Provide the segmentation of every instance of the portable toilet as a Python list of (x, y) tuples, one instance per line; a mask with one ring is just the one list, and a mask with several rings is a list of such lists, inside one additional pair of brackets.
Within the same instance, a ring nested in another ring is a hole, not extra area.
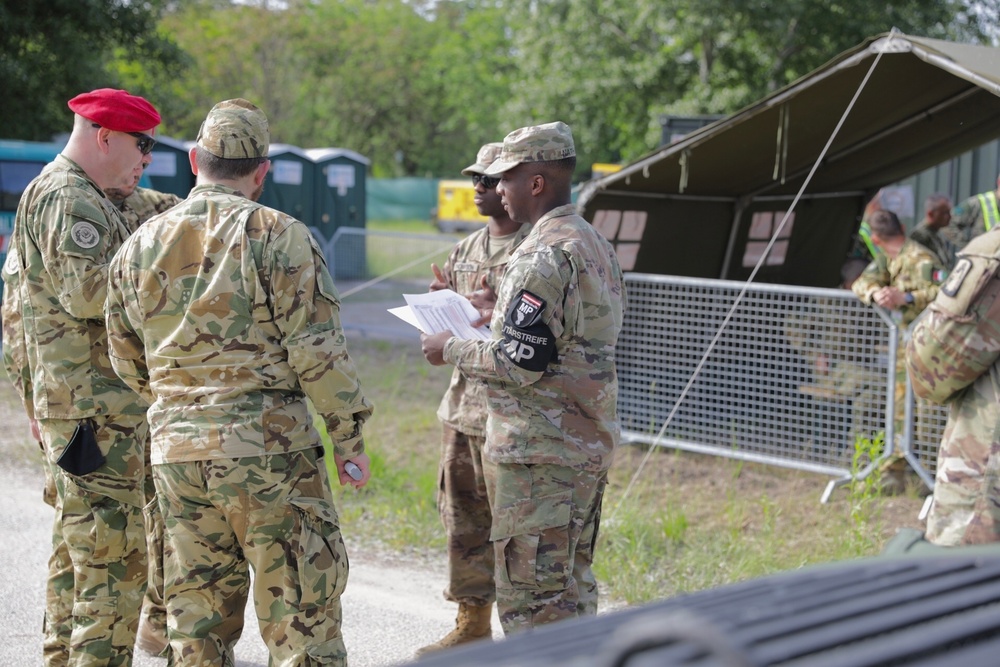
[[(366, 225), (366, 175), (370, 160), (351, 150), (339, 148), (315, 148), (305, 151), (315, 164), (315, 192), (316, 232), (328, 242), (339, 229), (363, 229)], [(333, 256), (328, 258), (336, 279), (360, 279), (366, 277), (366, 254), (365, 237), (362, 233), (342, 232), (332, 250)]]
[(152, 162), (145, 168), (145, 175), (149, 177), (153, 189), (163, 192), (174, 194), (185, 199), (195, 184), (195, 176), (190, 168), (189, 149), (192, 143), (178, 140), (165, 136), (157, 137), (157, 142), (151, 154)]
[(266, 176), (263, 192), (259, 200), (260, 203), (288, 214), (310, 227), (316, 226), (314, 183), (316, 165), (301, 148), (285, 144), (270, 144), (268, 157), (271, 161), (271, 167)]

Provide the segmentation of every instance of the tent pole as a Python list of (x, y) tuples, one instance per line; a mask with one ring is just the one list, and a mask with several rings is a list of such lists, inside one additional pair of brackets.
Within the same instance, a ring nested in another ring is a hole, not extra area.
[(729, 272), (730, 267), (740, 226), (740, 219), (749, 202), (749, 198), (741, 197), (735, 201), (734, 210), (734, 215), (728, 240), (726, 250), (719, 277), (719, 279), (725, 280)]

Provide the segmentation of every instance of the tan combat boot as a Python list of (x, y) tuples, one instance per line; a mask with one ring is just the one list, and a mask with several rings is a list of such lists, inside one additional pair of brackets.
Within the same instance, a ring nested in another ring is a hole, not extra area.
[(492, 611), (492, 604), (482, 607), (460, 604), (455, 628), (443, 638), (437, 642), (421, 648), (415, 653), (417, 658), (437, 651), (456, 646), (481, 639), (492, 637), (491, 625)]

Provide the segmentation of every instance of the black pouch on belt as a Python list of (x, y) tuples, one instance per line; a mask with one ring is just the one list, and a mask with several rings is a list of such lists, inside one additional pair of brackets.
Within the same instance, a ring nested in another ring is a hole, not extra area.
[(106, 459), (98, 446), (93, 422), (89, 419), (84, 419), (79, 422), (67, 447), (56, 462), (62, 469), (71, 474), (79, 476), (88, 474), (94, 471), (104, 464)]

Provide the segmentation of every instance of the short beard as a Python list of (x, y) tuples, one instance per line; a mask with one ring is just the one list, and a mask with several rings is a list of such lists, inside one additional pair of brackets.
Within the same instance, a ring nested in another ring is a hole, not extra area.
[(264, 183), (262, 182), (260, 186), (255, 189), (249, 196), (248, 198), (253, 201), (258, 201), (262, 194), (264, 189)]

